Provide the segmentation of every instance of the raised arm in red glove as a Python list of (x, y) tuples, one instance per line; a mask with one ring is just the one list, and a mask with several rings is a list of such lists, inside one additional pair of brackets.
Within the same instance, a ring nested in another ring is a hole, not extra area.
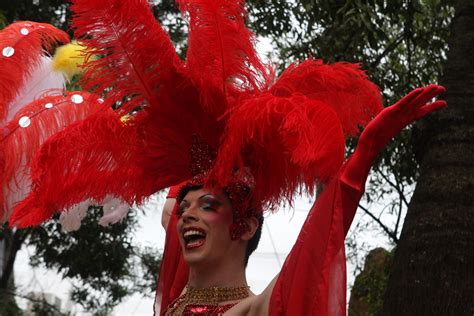
[(351, 158), (347, 163), (342, 179), (348, 184), (359, 190), (363, 191), (368, 173), (376, 157), (386, 144), (404, 128), (410, 124), (432, 112), (442, 107), (446, 106), (446, 102), (442, 100), (438, 100), (432, 103), (426, 103), (446, 90), (442, 86), (430, 85), (426, 87), (415, 89), (395, 104), (386, 108), (377, 115), (366, 127), (360, 136), (357, 148)]
[(352, 221), (360, 199), (363, 193), (368, 172), (378, 154), (388, 141), (409, 124), (446, 105), (445, 101), (428, 102), (443, 92), (445, 88), (435, 85), (431, 85), (413, 91), (395, 104), (384, 109), (367, 126), (361, 135), (356, 150), (350, 159), (344, 164), (336, 177), (329, 183), (312, 208), (294, 246), (291, 251), (273, 288), (271, 284), (263, 294), (268, 296), (271, 292), (271, 300), (264, 299), (258, 300), (265, 305), (264, 310), (268, 310), (270, 315), (346, 315), (346, 281), (344, 239)]
[[(244, 314), (260, 315), (264, 314), (277, 315), (345, 315), (346, 301), (346, 281), (344, 239), (352, 221), (360, 199), (363, 193), (366, 179), (371, 166), (376, 157), (385, 144), (406, 126), (433, 111), (446, 105), (446, 101), (438, 101), (428, 104), (429, 100), (443, 92), (444, 88), (434, 85), (415, 90), (394, 105), (386, 108), (373, 120), (368, 124), (361, 136), (356, 150), (350, 159), (342, 166), (337, 175), (327, 186), (310, 211), (296, 243), (293, 247), (280, 273), (261, 295), (241, 302), (229, 311)], [(176, 284), (180, 282), (179, 290), (184, 284), (187, 270), (180, 258), (178, 245), (175, 241), (176, 256), (167, 256), (175, 270), (170, 276), (171, 283), (165, 286), (167, 298)], [(165, 299), (165, 307), (169, 299)], [(179, 295), (179, 291), (173, 295)]]

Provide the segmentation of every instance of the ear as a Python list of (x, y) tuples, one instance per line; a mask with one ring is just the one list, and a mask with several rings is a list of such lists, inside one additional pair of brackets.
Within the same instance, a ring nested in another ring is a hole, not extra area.
[(259, 225), (259, 222), (257, 218), (253, 216), (248, 218), (246, 218), (242, 220), (246, 222), (248, 229), (242, 235), (240, 239), (246, 241), (250, 240), (254, 235)]

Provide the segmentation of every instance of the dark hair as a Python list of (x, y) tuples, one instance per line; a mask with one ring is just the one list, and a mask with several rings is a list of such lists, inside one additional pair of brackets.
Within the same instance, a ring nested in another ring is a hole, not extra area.
[(247, 266), (250, 255), (255, 251), (259, 243), (261, 237), (263, 224), (264, 220), (263, 214), (259, 213), (261, 214), (259, 214), (255, 216), (258, 221), (258, 226), (254, 234), (250, 240), (249, 240), (246, 248), (245, 259), (245, 267)]
[(204, 187), (202, 185), (194, 184), (186, 183), (188, 184), (183, 185), (179, 190), (176, 197), (177, 203), (181, 203), (181, 202), (189, 191), (194, 191), (198, 190)]

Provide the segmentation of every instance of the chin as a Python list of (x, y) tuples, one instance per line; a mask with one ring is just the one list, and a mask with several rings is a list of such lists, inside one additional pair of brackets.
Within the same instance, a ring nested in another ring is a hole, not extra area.
[(202, 256), (192, 255), (184, 255), (184, 260), (189, 267), (193, 266), (198, 265), (203, 262), (204, 262), (204, 258)]
[(193, 249), (191, 250), (187, 249), (183, 249), (183, 257), (186, 263), (191, 266), (194, 265), (204, 262), (208, 259), (209, 255), (207, 255), (205, 250), (204, 247), (200, 249)]
[(209, 254), (207, 250), (206, 243), (204, 243), (201, 245), (195, 245), (194, 247), (190, 247), (183, 242), (181, 245), (182, 252), (185, 262), (189, 265), (197, 264), (205, 261), (205, 259), (209, 257)]

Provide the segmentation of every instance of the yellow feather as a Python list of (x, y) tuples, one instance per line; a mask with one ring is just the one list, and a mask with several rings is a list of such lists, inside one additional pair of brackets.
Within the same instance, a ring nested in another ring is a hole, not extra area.
[(85, 47), (80, 43), (76, 41), (72, 41), (72, 42), (66, 45), (58, 47), (53, 58), (53, 70), (64, 73), (69, 80), (76, 74), (82, 73), (82, 68), (78, 66), (85, 64)]
[(128, 114), (125, 115), (120, 118), (120, 119), (123, 124), (127, 124), (128, 122), (132, 117), (132, 115)]

